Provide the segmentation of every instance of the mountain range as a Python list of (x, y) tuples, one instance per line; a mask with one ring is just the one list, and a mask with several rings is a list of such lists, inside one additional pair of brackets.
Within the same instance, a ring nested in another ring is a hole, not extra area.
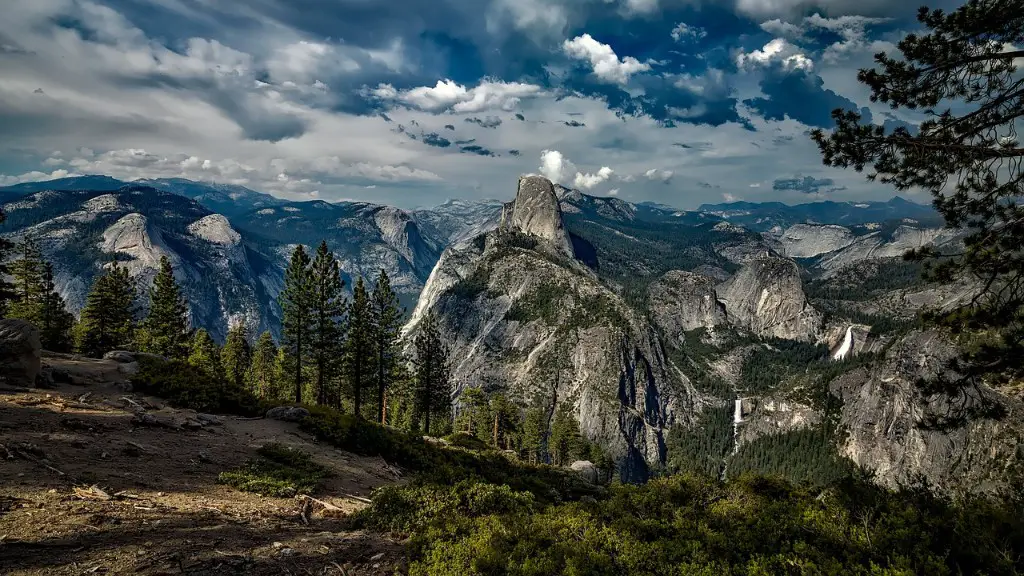
[[(949, 307), (970, 297), (975, 287), (968, 281), (946, 286), (923, 284), (917, 266), (900, 258), (907, 249), (923, 246), (956, 247), (960, 234), (945, 228), (932, 208), (897, 198), (888, 202), (783, 204), (729, 203), (685, 211), (662, 205), (591, 196), (535, 177), (522, 178), (510, 202), (452, 200), (434, 208), (407, 210), (361, 202), (285, 201), (249, 189), (177, 180), (149, 180), (127, 183), (104, 177), (86, 177), (0, 189), (8, 220), (0, 231), (9, 238), (36, 237), (55, 266), (59, 290), (77, 313), (93, 278), (112, 257), (124, 262), (145, 289), (161, 255), (169, 256), (188, 297), (192, 321), (222, 340), (229, 324), (243, 321), (254, 330), (278, 331), (280, 312), (276, 302), (287, 258), (294, 246), (326, 240), (340, 262), (348, 287), (358, 275), (371, 280), (385, 269), (410, 313), (404, 332), (412, 336), (426, 313), (436, 314), (452, 352), (456, 400), (467, 387), (506, 392), (523, 406), (570, 404), (587, 439), (597, 442), (617, 460), (622, 479), (644, 479), (663, 469), (699, 468), (722, 476), (766, 465), (825, 474), (847, 461), (874, 471), (879, 481), (892, 485), (921, 477), (949, 489), (971, 482), (985, 491), (1005, 485), (1000, 472), (1019, 463), (1021, 423), (973, 419), (949, 430), (924, 429), (919, 423), (962, 402), (919, 392), (918, 379), (947, 376), (943, 362), (956, 348), (940, 334), (918, 328), (911, 322), (919, 309)], [(798, 463), (763, 456), (788, 441), (808, 452)], [(984, 396), (1019, 412), (1020, 398), (989, 389)]]

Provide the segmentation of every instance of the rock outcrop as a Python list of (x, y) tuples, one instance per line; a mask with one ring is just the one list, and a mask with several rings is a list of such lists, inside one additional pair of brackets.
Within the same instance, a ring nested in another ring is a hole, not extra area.
[(718, 298), (724, 304), (726, 313), (731, 322), (760, 336), (797, 340), (813, 341), (818, 338), (822, 329), (822, 315), (810, 305), (803, 290), (799, 269), (793, 261), (774, 257), (764, 257), (752, 261), (739, 270), (734, 276), (718, 287)]
[(40, 335), (38, 329), (30, 323), (22, 320), (12, 319), (2, 319), (0, 323), (0, 382), (15, 386), (28, 387), (34, 386), (41, 367), (41, 350)]
[(710, 328), (725, 322), (726, 316), (724, 307), (717, 299), (715, 289), (716, 281), (712, 278), (695, 273), (677, 270), (668, 272), (652, 284), (648, 290), (648, 304), (654, 323), (662, 330), (662, 334), (671, 342), (682, 341), (683, 333), (700, 328)]
[(785, 256), (792, 258), (809, 258), (836, 251), (851, 245), (856, 241), (856, 237), (850, 229), (842, 226), (825, 225), (797, 224), (787, 229), (779, 239)]
[(560, 205), (552, 183), (546, 178), (539, 176), (526, 176), (519, 179), (516, 200), (503, 211), (501, 227), (506, 230), (513, 229), (548, 241), (558, 250), (570, 256), (574, 255), (572, 245), (564, 226)]
[(446, 250), (431, 275), (405, 332), (412, 335), (428, 312), (437, 316), (445, 341), (451, 344), (452, 376), (459, 395), (467, 386), (506, 392), (522, 406), (550, 407), (569, 402), (585, 437), (602, 445), (618, 464), (620, 476), (628, 481), (646, 478), (650, 466), (665, 462), (664, 433), (676, 422), (690, 423), (702, 402), (685, 377), (669, 368), (655, 330), (581, 263), (567, 257), (567, 238), (551, 183), (534, 177), (521, 179), (516, 201), (505, 211), (505, 220), (499, 229)]
[[(1007, 469), (1024, 467), (1024, 427), (1020, 420), (1024, 405), (981, 385), (952, 386), (953, 392), (926, 393), (923, 383), (956, 382), (959, 377), (948, 370), (948, 361), (958, 353), (957, 348), (937, 331), (916, 331), (902, 338), (891, 346), (881, 361), (869, 367), (856, 369), (834, 380), (830, 388), (843, 402), (840, 425), (848, 432), (839, 452), (874, 473), (877, 481), (890, 486), (911, 483), (923, 478), (939, 490), (963, 487), (978, 491), (989, 491), (1005, 487)], [(994, 407), (1000, 407), (1004, 417), (995, 417)]]

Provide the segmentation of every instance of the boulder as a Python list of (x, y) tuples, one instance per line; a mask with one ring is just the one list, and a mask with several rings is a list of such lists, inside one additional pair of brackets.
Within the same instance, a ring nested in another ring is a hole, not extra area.
[(41, 369), (41, 348), (40, 337), (38, 329), (30, 323), (22, 320), (12, 319), (0, 320), (0, 381), (10, 385), (28, 387), (34, 386)]
[(304, 419), (310, 416), (310, 412), (306, 409), (301, 407), (281, 406), (268, 410), (266, 414), (266, 418), (289, 422), (300, 422)]
[(571, 469), (585, 481), (592, 484), (598, 484), (600, 479), (600, 473), (596, 465), (589, 461), (575, 461), (570, 466)]
[(111, 360), (119, 363), (126, 364), (136, 362), (135, 354), (131, 352), (120, 350), (112, 351), (105, 353), (102, 359)]

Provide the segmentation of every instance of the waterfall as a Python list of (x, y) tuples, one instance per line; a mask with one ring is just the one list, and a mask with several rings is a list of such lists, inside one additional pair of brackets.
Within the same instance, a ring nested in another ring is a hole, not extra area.
[(743, 422), (742, 405), (742, 398), (738, 398), (735, 400), (734, 415), (734, 436), (733, 449), (732, 453), (735, 455), (738, 451), (739, 443), (739, 424)]
[(735, 402), (734, 417), (734, 424), (742, 423), (742, 399), (737, 398)]
[(853, 343), (852, 326), (848, 326), (844, 339), (838, 350), (834, 353), (833, 358), (834, 361), (840, 361), (846, 359), (851, 352)]

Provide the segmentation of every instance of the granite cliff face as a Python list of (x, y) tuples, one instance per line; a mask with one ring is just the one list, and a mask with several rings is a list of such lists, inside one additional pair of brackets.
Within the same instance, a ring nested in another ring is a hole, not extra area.
[(731, 278), (718, 287), (718, 298), (724, 304), (726, 313), (731, 322), (760, 336), (797, 340), (814, 341), (819, 338), (823, 326), (822, 315), (810, 305), (803, 290), (799, 269), (793, 261), (774, 257), (764, 257), (749, 262)]
[(521, 179), (515, 202), (506, 207), (504, 221), (499, 229), (446, 250), (431, 275), (405, 332), (411, 335), (427, 313), (436, 313), (452, 350), (452, 374), (459, 392), (469, 387), (506, 391), (522, 404), (549, 407), (569, 401), (580, 422), (583, 435), (602, 444), (618, 462), (621, 477), (632, 480), (645, 478), (650, 466), (665, 461), (664, 435), (670, 425), (690, 423), (702, 401), (687, 379), (665, 360), (655, 330), (617, 295), (601, 284), (591, 271), (568, 255), (571, 249), (551, 183), (535, 176)]
[[(1008, 470), (1024, 470), (1024, 405), (983, 385), (962, 387), (955, 393), (927, 393), (920, 381), (951, 381), (958, 377), (948, 371), (947, 362), (957, 354), (955, 346), (937, 331), (916, 331), (893, 343), (879, 362), (844, 374), (831, 383), (831, 392), (843, 401), (840, 424), (848, 431), (845, 440), (840, 446), (840, 453), (874, 473), (877, 481), (890, 486), (911, 483), (922, 477), (939, 490), (963, 487), (976, 491), (986, 491), (1005, 487)], [(993, 407), (999, 407), (1004, 416), (997, 419), (986, 416)]]
[(653, 322), (662, 330), (662, 334), (671, 342), (677, 342), (683, 339), (683, 333), (700, 328), (710, 328), (726, 322), (725, 307), (718, 301), (715, 289), (716, 279), (696, 273), (676, 270), (668, 272), (652, 284), (648, 290), (648, 307), (651, 313)]

